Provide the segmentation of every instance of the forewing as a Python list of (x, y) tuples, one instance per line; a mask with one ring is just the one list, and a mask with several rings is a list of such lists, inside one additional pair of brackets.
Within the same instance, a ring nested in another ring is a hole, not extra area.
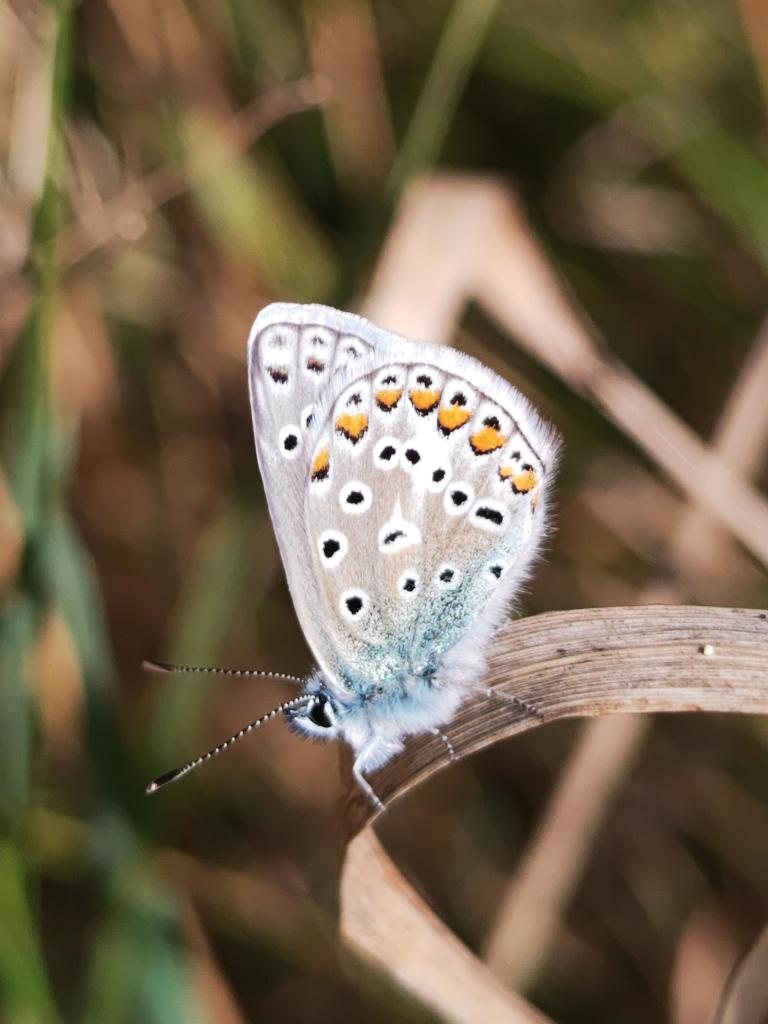
[(255, 320), (249, 339), (249, 383), (257, 456), (271, 516), (294, 605), (304, 633), (321, 666), (333, 677), (331, 642), (319, 613), (320, 593), (312, 565), (310, 543), (305, 516), (305, 499), (309, 476), (307, 437), (313, 437), (314, 419), (327, 392), (331, 397), (353, 364), (364, 361), (381, 333), (359, 317), (321, 306), (274, 304), (264, 309)]

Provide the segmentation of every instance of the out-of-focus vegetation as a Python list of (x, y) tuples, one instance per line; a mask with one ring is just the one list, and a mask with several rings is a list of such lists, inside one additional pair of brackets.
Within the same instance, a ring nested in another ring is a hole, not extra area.
[[(245, 336), (254, 313), (272, 299), (359, 302), (401, 194), (416, 174), (435, 166), (494, 173), (517, 187), (547, 253), (612, 349), (697, 431), (709, 437), (765, 314), (768, 255), (767, 39), (757, 0), (524, 2), (195, 0), (8, 3), (0, 1), (0, 400), (3, 404), (0, 503), (0, 1019), (15, 1024), (222, 1021), (430, 1020), (384, 980), (350, 969), (334, 945), (337, 755), (274, 728), (150, 802), (142, 794), (148, 778), (202, 750), (283, 697), (278, 683), (142, 676), (142, 657), (304, 672), (310, 664), (283, 581), (253, 454), (245, 372)], [(656, 722), (604, 828), (531, 998), (559, 1022), (654, 1023), (728, 971), (768, 914), (768, 730), (762, 721), (682, 716)], [(657, 578), (673, 576), (683, 598), (721, 604), (768, 604), (765, 571), (719, 534), (682, 567), (658, 560), (680, 500), (596, 412), (523, 356), (478, 313), (470, 314), (464, 344), (501, 364), (561, 428), (566, 441), (556, 536), (527, 598), (527, 611), (637, 602)], [(479, 950), (506, 882), (528, 841), (575, 736), (574, 725), (540, 730), (443, 773), (396, 809), (383, 826), (390, 848), (461, 938)]]

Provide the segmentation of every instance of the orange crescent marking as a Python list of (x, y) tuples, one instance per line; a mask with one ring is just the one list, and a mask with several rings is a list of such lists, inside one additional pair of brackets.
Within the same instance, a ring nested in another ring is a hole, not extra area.
[(528, 493), (535, 487), (537, 480), (535, 472), (531, 470), (527, 470), (520, 473), (513, 477), (512, 481), (514, 492), (521, 493)]
[(328, 448), (323, 448), (318, 452), (313, 461), (311, 468), (311, 480), (324, 479), (328, 473), (330, 462), (330, 454)]
[(438, 415), (438, 421), (442, 429), (446, 432), (451, 432), (467, 423), (472, 414), (469, 410), (460, 406), (449, 406), (440, 408)]
[(375, 397), (376, 401), (380, 408), (388, 411), (395, 407), (400, 400), (402, 393), (402, 389), (383, 389), (376, 392)]
[(507, 442), (508, 437), (504, 435), (494, 427), (484, 427), (471, 436), (470, 440), (470, 444), (473, 450), (477, 454), (486, 454), (494, 451), (502, 447)]
[(441, 391), (435, 390), (420, 390), (414, 389), (409, 392), (409, 397), (414, 407), (421, 413), (427, 413), (431, 411), (438, 405), (441, 395)]
[(346, 413), (339, 416), (336, 421), (336, 430), (339, 431), (346, 437), (354, 442), (358, 442), (367, 430), (368, 426), (368, 417), (365, 413), (349, 414)]

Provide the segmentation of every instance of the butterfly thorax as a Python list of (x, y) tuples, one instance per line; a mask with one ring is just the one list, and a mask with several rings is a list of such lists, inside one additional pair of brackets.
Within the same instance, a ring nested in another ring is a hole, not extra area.
[(343, 695), (338, 685), (332, 682), (318, 669), (308, 678), (305, 693), (316, 700), (305, 711), (292, 716), (292, 723), (303, 733), (320, 738), (343, 738), (358, 753), (367, 746), (377, 741), (383, 748), (399, 747), (405, 737), (433, 729), (449, 721), (464, 697), (460, 689), (440, 684), (439, 668), (429, 665), (420, 673), (405, 673), (385, 685), (356, 679)]

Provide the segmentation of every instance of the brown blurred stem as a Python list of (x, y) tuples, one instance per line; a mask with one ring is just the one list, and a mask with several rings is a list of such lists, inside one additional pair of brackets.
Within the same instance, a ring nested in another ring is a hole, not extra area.
[(768, 1018), (768, 940), (768, 926), (765, 926), (758, 935), (751, 948), (734, 972), (726, 989), (714, 1024), (763, 1024)]
[[(68, 228), (60, 238), (61, 265), (67, 269), (101, 247), (120, 237), (117, 224), (126, 213), (139, 213), (144, 216), (186, 192), (214, 174), (235, 157), (240, 155), (272, 127), (287, 117), (323, 104), (328, 98), (329, 92), (326, 82), (318, 78), (311, 77), (276, 87), (259, 96), (222, 125), (217, 146), (213, 148), (211, 161), (197, 177), (183, 174), (176, 162), (166, 164), (130, 183), (118, 194), (102, 203), (97, 209), (82, 211), (80, 220)], [(94, 231), (90, 222), (98, 223), (98, 229)], [(89, 220), (89, 230), (85, 229), (84, 219)]]

